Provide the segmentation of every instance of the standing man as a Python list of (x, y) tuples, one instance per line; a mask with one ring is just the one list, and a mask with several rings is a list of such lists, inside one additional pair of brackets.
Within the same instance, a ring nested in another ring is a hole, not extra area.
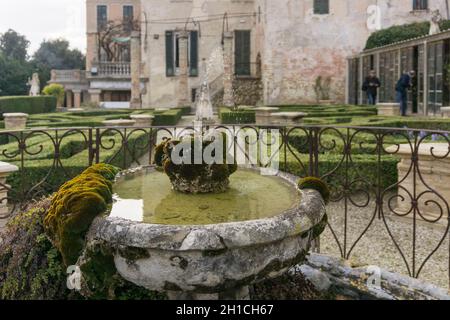
[(407, 95), (408, 90), (411, 86), (411, 77), (407, 71), (404, 71), (402, 75), (398, 81), (395, 90), (396, 88), (397, 97), (397, 101), (400, 104), (401, 116), (406, 116), (408, 104), (408, 100)]
[(373, 70), (371, 70), (368, 77), (367, 76), (365, 80), (362, 87), (362, 90), (366, 92), (369, 106), (370, 105), (376, 105), (377, 97), (377, 91), (381, 84), (379, 79), (376, 76), (376, 72)]

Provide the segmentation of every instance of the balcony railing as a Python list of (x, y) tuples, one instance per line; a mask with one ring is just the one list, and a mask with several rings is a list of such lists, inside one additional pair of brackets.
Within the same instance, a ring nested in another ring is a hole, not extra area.
[(129, 77), (131, 74), (131, 67), (129, 62), (103, 62), (94, 66), (91, 72), (91, 76), (106, 77), (119, 77), (117, 78), (125, 77)]
[(86, 71), (82, 70), (52, 70), (51, 73), (51, 82), (64, 83), (72, 83), (85, 82), (86, 80)]

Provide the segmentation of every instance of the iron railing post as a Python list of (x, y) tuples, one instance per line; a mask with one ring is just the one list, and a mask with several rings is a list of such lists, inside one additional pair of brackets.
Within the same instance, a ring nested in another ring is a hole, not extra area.
[(100, 161), (100, 148), (101, 142), (100, 129), (98, 128), (96, 128), (95, 139), (95, 145), (94, 154), (95, 162), (97, 165)]

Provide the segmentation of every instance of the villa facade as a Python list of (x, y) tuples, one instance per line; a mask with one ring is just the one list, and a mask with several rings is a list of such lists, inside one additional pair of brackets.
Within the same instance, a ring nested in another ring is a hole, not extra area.
[[(447, 1), (440, 0), (220, 0), (87, 0), (87, 53), (86, 70), (52, 70), (52, 82), (64, 84), (67, 92), (66, 107), (79, 107), (82, 103), (115, 107), (145, 108), (149, 107), (168, 108), (190, 105), (193, 101), (207, 70), (212, 93), (218, 104), (223, 103), (279, 105), (284, 104), (315, 103), (320, 99), (332, 100), (339, 103), (352, 102), (349, 81), (349, 57), (354, 56), (364, 49), (367, 38), (374, 31), (395, 25), (431, 19), (431, 11), (439, 10), (444, 18), (449, 15)], [(320, 97), (317, 92), (318, 79), (327, 84), (327, 95)], [(233, 91), (236, 101), (230, 101), (230, 95)]]

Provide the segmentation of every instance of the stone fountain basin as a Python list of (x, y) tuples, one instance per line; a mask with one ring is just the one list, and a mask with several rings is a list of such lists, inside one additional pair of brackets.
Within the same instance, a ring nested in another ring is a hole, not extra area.
[[(208, 294), (232, 291), (265, 279), (279, 276), (293, 266), (302, 262), (310, 249), (314, 233), (325, 217), (325, 204), (320, 194), (314, 190), (302, 190), (300, 204), (274, 217), (250, 221), (205, 225), (180, 226), (148, 224), (110, 217), (96, 219), (91, 228), (91, 237), (102, 240), (117, 249), (114, 258), (117, 270), (122, 277), (131, 282), (150, 290), (172, 292), (182, 291), (198, 294)], [(278, 175), (296, 187), (297, 178), (291, 175), (280, 173)], [(137, 251), (141, 254), (130, 259), (129, 255), (124, 253)]]

